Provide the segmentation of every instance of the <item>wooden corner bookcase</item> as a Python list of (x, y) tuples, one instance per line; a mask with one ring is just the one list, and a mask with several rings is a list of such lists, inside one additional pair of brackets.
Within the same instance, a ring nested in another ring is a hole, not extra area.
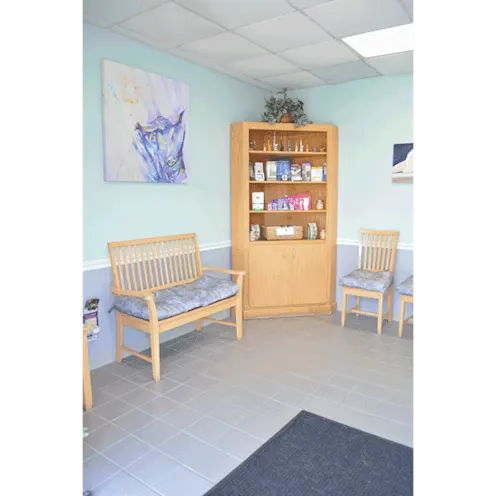
[[(231, 186), (232, 208), (232, 268), (246, 271), (243, 312), (245, 318), (318, 313), (329, 313), (336, 310), (336, 249), (337, 227), (338, 127), (331, 125), (312, 124), (298, 129), (294, 124), (271, 124), (260, 122), (231, 123)], [(276, 160), (283, 157), (290, 159), (291, 163), (311, 162), (312, 166), (327, 166), (327, 180), (322, 182), (300, 181), (250, 181), (249, 162), (264, 162), (268, 160)], [(307, 226), (309, 222), (317, 223), (319, 231), (325, 229), (326, 239), (304, 240), (250, 241), (249, 235), (250, 225), (280, 226), (295, 225), (303, 226), (304, 239), (307, 235)], [(296, 194), (311, 194), (311, 210), (268, 211), (266, 204), (274, 199)], [(285, 148), (289, 139), (293, 150), (294, 143), (303, 141), (304, 146), (316, 151), (263, 151), (263, 144), (275, 138), (278, 144), (283, 141)], [(252, 211), (252, 192), (264, 192), (265, 211)], [(316, 210), (316, 200), (324, 200), (324, 210)]]

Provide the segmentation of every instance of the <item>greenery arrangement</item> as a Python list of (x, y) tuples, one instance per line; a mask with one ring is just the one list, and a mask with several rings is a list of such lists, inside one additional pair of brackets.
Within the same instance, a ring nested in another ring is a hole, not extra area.
[(287, 88), (285, 88), (276, 92), (281, 97), (277, 97), (273, 95), (265, 99), (265, 110), (261, 117), (262, 121), (271, 123), (288, 122), (294, 122), (297, 128), (311, 123), (304, 111), (304, 104), (300, 99), (287, 96)]

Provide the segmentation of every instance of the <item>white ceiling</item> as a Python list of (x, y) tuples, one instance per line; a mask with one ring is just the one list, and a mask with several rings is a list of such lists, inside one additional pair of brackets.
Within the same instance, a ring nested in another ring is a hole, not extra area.
[(84, 20), (180, 57), (211, 68), (262, 88), (272, 90), (284, 87), (295, 89), (334, 84), (365, 78), (409, 72), (413, 72), (413, 51), (364, 59), (341, 40), (345, 37), (413, 22), (413, 0), (84, 0)]

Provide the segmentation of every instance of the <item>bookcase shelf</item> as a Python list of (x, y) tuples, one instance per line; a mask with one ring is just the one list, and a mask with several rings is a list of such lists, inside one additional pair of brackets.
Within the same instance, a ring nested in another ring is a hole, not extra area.
[(326, 213), (326, 210), (321, 210), (313, 209), (311, 210), (250, 210), (249, 213), (252, 214), (298, 214), (319, 213)]
[(279, 184), (288, 185), (298, 185), (302, 184), (309, 185), (309, 184), (314, 185), (319, 185), (326, 184), (326, 181), (262, 181), (250, 180), (249, 183), (252, 184), (260, 184), (267, 185), (265, 184), (281, 185)]
[[(256, 122), (241, 122), (231, 124), (232, 268), (246, 271), (246, 278), (243, 287), (244, 318), (320, 313), (329, 313), (336, 310), (336, 269), (338, 146), (338, 130), (334, 125), (314, 124), (299, 128), (292, 124), (272, 124)], [(312, 167), (322, 168), (327, 164), (327, 181), (257, 181), (250, 179), (249, 162), (263, 162), (265, 170), (266, 161), (274, 161), (285, 157), (293, 164), (311, 163)], [(303, 227), (303, 234), (306, 239), (308, 223), (316, 223), (319, 230), (326, 229), (326, 239), (276, 240), (249, 241), (250, 224), (273, 226), (297, 225)], [(310, 210), (267, 210), (267, 202), (293, 195), (311, 195)], [(326, 152), (266, 151), (258, 149), (271, 139), (287, 148), (288, 142), (293, 149), (296, 144), (318, 150), (326, 148)], [(252, 210), (252, 193), (262, 193), (266, 210)], [(315, 209), (318, 200), (324, 201), (324, 209)], [(256, 150), (250, 149), (250, 144), (255, 146)]]
[(271, 151), (253, 150), (248, 151), (250, 155), (277, 156), (281, 157), (286, 156), (297, 157), (318, 156), (326, 156), (328, 152), (306, 152), (284, 151)]

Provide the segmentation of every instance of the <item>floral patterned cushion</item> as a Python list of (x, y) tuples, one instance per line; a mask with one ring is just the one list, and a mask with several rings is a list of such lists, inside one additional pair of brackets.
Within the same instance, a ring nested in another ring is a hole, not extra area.
[(187, 297), (191, 296), (193, 299), (198, 298), (201, 303), (201, 306), (207, 306), (215, 302), (234, 296), (239, 290), (239, 286), (230, 280), (206, 276), (203, 276), (191, 283), (183, 284), (169, 289), (177, 296)]
[(357, 288), (374, 291), (384, 292), (391, 286), (393, 279), (393, 275), (390, 271), (375, 272), (358, 269), (345, 276), (341, 277), (339, 282), (341, 286)]
[[(239, 286), (233, 282), (228, 280), (205, 276), (202, 277), (193, 282), (158, 291), (155, 294), (155, 303), (159, 321), (201, 307), (207, 306), (210, 304), (235, 295), (239, 290)], [(146, 320), (149, 320), (149, 315), (147, 303), (142, 299), (137, 297), (123, 296), (119, 296), (115, 301), (114, 305), (115, 309), (122, 313)]]
[(398, 290), (400, 294), (408, 295), (413, 296), (413, 275), (409, 277), (398, 286)]

